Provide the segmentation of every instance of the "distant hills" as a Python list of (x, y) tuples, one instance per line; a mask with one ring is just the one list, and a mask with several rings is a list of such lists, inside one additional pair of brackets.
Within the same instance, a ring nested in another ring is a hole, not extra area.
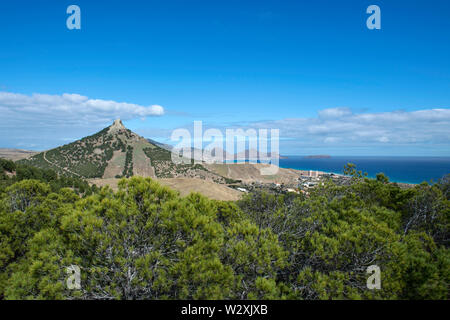
[(167, 144), (161, 143), (157, 141), (150, 139), (148, 139), (146, 140), (152, 144), (167, 150), (170, 151), (173, 149), (173, 146)]
[(305, 159), (328, 159), (332, 157), (329, 155), (307, 155), (309, 156), (304, 156)]

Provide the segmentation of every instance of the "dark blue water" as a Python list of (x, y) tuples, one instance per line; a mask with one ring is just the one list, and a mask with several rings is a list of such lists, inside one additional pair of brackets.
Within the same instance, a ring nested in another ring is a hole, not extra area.
[(358, 170), (368, 173), (368, 176), (374, 178), (376, 174), (381, 172), (388, 176), (391, 181), (405, 183), (420, 183), (424, 181), (430, 182), (432, 180), (435, 182), (443, 176), (450, 173), (450, 157), (349, 157), (339, 156), (328, 158), (311, 159), (300, 156), (289, 156), (288, 159), (280, 159), (280, 167), (302, 170), (315, 170), (342, 174), (344, 166), (350, 162), (356, 164)]

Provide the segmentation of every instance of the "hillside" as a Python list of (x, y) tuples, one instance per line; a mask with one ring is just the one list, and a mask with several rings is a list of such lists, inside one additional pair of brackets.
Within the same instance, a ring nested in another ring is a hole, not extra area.
[(171, 152), (153, 143), (124, 127), (119, 118), (110, 126), (93, 135), (81, 139), (66, 145), (34, 155), (18, 162), (45, 169), (53, 169), (61, 175), (92, 179), (97, 178), (106, 179), (136, 176), (159, 178), (196, 178), (221, 183), (226, 183), (228, 179), (208, 170), (200, 164), (188, 164), (176, 165), (171, 160)]
[(261, 175), (261, 169), (269, 167), (267, 164), (255, 163), (233, 163), (231, 164), (209, 164), (205, 165), (207, 169), (218, 174), (226, 177), (232, 180), (240, 180), (247, 183), (257, 182), (262, 183), (281, 183), (290, 186), (297, 186), (299, 177), (302, 172), (298, 170), (292, 169), (278, 168), (278, 172), (274, 175)]

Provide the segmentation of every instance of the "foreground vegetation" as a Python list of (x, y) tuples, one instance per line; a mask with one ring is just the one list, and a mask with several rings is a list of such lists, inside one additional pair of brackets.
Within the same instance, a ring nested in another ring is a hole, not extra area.
[[(61, 182), (57, 184), (43, 174), (24, 179), (2, 175), (3, 186), (0, 190), (0, 298), (7, 299), (334, 299), (448, 299), (450, 278), (449, 227), (449, 177), (432, 186), (425, 184), (404, 191), (381, 175), (375, 180), (367, 179), (350, 167), (353, 176), (351, 185), (337, 186), (330, 181), (318, 187), (309, 196), (253, 193), (236, 203), (210, 200), (196, 193), (184, 197), (152, 180), (135, 177), (121, 180), (118, 192), (113, 192), (109, 187), (81, 192), (72, 186), (68, 188)], [(368, 290), (366, 268), (375, 264), (381, 268), (381, 290)], [(81, 289), (68, 290), (66, 268), (72, 265), (80, 266), (81, 274)], [(8, 168), (10, 173), (19, 168)]]
[(0, 194), (4, 193), (6, 188), (18, 182), (31, 179), (46, 183), (52, 192), (57, 192), (63, 188), (70, 188), (78, 195), (90, 195), (98, 190), (95, 185), (91, 186), (85, 180), (75, 177), (70, 177), (59, 175), (51, 169), (43, 169), (24, 164), (20, 162), (16, 163), (12, 161), (0, 158)]

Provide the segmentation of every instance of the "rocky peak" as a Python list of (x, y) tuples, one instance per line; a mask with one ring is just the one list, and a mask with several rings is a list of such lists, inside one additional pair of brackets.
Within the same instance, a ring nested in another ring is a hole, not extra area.
[(126, 130), (126, 127), (125, 127), (120, 119), (116, 119), (113, 123), (109, 128), (109, 133), (112, 133), (124, 130)]
[(121, 119), (116, 119), (113, 123), (112, 127), (114, 127), (120, 129), (125, 129), (125, 127), (122, 122)]

